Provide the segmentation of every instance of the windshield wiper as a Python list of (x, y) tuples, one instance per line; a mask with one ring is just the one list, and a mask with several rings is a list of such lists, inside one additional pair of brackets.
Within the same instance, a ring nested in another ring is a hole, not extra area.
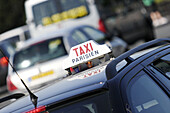
[(30, 89), (29, 89), (25, 83), (19, 75), (16, 70), (11, 63), (8, 58), (6, 58), (4, 53), (1, 49), (0, 47), (0, 50), (2, 54), (5, 58), (14, 71), (17, 75), (25, 87), (28, 92), (30, 96), (31, 101), (34, 105), (35, 109), (37, 107), (37, 103), (38, 97), (32, 93)]

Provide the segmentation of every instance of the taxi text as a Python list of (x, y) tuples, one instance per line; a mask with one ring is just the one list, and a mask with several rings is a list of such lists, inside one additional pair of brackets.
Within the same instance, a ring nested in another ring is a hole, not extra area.
[(73, 51), (76, 55), (77, 57), (72, 59), (72, 63), (76, 63), (76, 62), (84, 60), (89, 59), (89, 58), (99, 54), (99, 51), (97, 50), (93, 50), (93, 47), (91, 43), (87, 43), (87, 44), (74, 48)]

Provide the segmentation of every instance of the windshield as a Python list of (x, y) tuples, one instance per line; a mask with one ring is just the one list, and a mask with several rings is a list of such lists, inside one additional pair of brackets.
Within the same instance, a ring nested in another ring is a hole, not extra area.
[(59, 38), (60, 37), (56, 38), (55, 38), (39, 42), (30, 46), (27, 48), (20, 51), (16, 53), (14, 57), (14, 61), (13, 61), (15, 69), (18, 70), (26, 68), (36, 64), (37, 63), (39, 63), (54, 59), (65, 55), (68, 53), (66, 51), (61, 37)]
[(35, 18), (34, 22), (35, 21), (36, 26), (39, 25), (44, 25), (42, 26), (48, 25), (54, 23), (56, 23), (60, 21), (68, 19), (72, 19), (79, 18), (85, 16), (89, 14), (89, 10), (87, 6), (87, 4), (85, 0), (49, 0), (42, 3), (38, 4), (33, 7), (33, 13)]

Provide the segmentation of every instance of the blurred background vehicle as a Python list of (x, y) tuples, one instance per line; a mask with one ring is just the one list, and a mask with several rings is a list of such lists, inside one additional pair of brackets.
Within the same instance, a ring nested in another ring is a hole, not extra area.
[(100, 19), (98, 11), (95, 4), (94, 0), (45, 0), (47, 1), (41, 0), (29, 0), (25, 2), (25, 7), (27, 22), (28, 25), (32, 36), (33, 37), (40, 35), (40, 32), (47, 33), (52, 31), (54, 32), (59, 29), (64, 28), (66, 28), (70, 26), (83, 25), (90, 25), (105, 31), (102, 20)]
[(71, 35), (66, 38), (68, 38), (67, 41), (68, 39), (68, 44), (70, 47), (68, 51), (69, 52), (71, 47), (72, 47), (79, 44), (89, 40), (95, 40), (97, 43), (102, 44), (106, 43), (111, 49), (112, 47), (113, 56), (116, 57), (128, 50), (128, 46), (126, 42), (119, 38), (119, 37), (105, 33), (91, 26), (85, 25), (80, 25), (82, 26), (75, 27), (73, 31), (72, 29)]
[[(101, 44), (107, 43), (110, 48), (112, 48), (113, 54), (113, 55), (117, 56), (121, 54), (127, 50), (127, 45), (124, 41), (117, 37), (111, 36), (113, 37), (106, 37), (106, 34), (90, 26), (80, 26), (63, 29), (54, 33), (49, 33), (48, 35), (30, 39), (24, 43), (24, 46), (14, 54), (10, 60), (12, 64), (18, 73), (21, 77), (31, 89), (37, 89), (50, 83), (66, 76), (67, 72), (62, 69), (62, 63), (65, 58), (68, 54), (70, 50), (71, 47), (89, 40), (94, 40)], [(25, 89), (21, 83), (18, 77), (12, 68), (9, 65), (9, 71), (7, 81), (8, 90), (11, 92)], [(107, 41), (108, 39), (112, 40), (108, 43)]]
[(31, 38), (30, 35), (30, 33), (27, 25), (23, 26), (22, 26), (8, 31), (1, 34), (0, 35), (0, 41), (2, 41), (9, 42), (12, 46), (12, 47), (16, 49), (18, 47), (22, 46), (22, 43), (26, 40), (30, 38)]
[[(152, 23), (152, 21), (147, 11), (141, 2), (137, 0), (122, 0), (118, 1), (114, 1), (115, 5), (114, 4), (115, 11), (113, 16), (108, 18), (106, 18), (106, 26), (108, 26), (108, 29), (111, 33), (111, 31), (115, 31), (115, 34), (120, 37), (124, 40), (129, 44), (132, 44), (142, 39), (145, 41), (149, 41), (155, 39), (154, 33), (154, 29)], [(110, 4), (109, 2), (108, 5)]]
[(117, 35), (127, 42), (128, 44), (132, 44), (137, 41), (141, 39), (144, 39), (145, 41), (149, 41), (154, 39), (154, 32), (151, 18), (142, 4), (142, 3), (137, 0), (127, 0), (129, 1), (123, 0), (118, 1), (104, 0), (68, 0), (46, 0), (48, 1), (40, 0), (36, 1), (32, 0), (29, 0), (25, 2), (25, 12), (26, 10), (27, 23), (29, 27), (32, 37), (34, 37), (40, 35), (40, 32), (47, 33), (52, 31), (54, 32), (59, 29), (70, 26), (81, 25), (90, 25), (104, 32), (107, 32), (113, 34), (113, 33)]
[(12, 48), (9, 43), (4, 41), (1, 41), (0, 44), (0, 94), (6, 92), (7, 92), (6, 82), (6, 78), (8, 73), (8, 63), (7, 59), (9, 59), (10, 55), (12, 55), (14, 52), (13, 46)]

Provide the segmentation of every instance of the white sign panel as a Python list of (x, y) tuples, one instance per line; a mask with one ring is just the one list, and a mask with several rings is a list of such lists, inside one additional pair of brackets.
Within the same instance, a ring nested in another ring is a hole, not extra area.
[(111, 52), (111, 51), (107, 45), (106, 44), (100, 45), (94, 41), (93, 40), (89, 40), (91, 41), (88, 41), (78, 45), (71, 48), (69, 56), (63, 63), (63, 68), (65, 69), (75, 66), (84, 62), (86, 62), (93, 59), (101, 56), (110, 52)]

